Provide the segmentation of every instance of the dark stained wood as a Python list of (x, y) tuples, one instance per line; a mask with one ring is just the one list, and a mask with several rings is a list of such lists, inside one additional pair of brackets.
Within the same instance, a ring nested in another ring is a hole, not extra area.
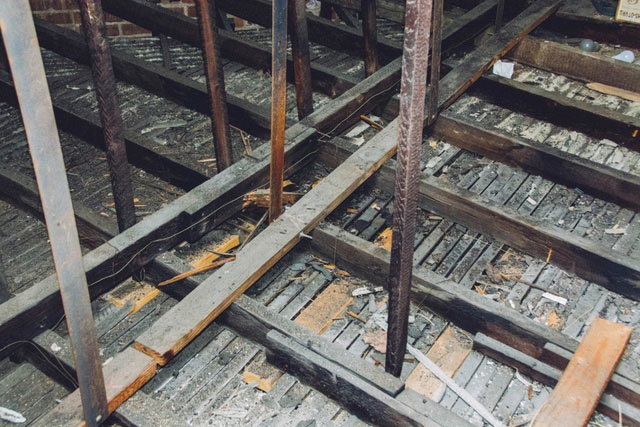
[(508, 57), (528, 65), (555, 73), (565, 75), (571, 78), (588, 82), (597, 82), (631, 91), (640, 92), (640, 71), (637, 66), (613, 59), (600, 53), (585, 52), (579, 48), (533, 37), (526, 37), (513, 49), (509, 52)]
[(291, 35), (291, 40), (294, 68), (294, 76), (296, 91), (296, 97), (298, 114), (298, 118), (302, 119), (313, 112), (312, 84), (311, 83), (311, 66), (309, 46), (306, 16), (306, 0), (288, 0), (289, 31)]
[[(362, 32), (344, 25), (327, 20), (308, 13), (307, 20), (310, 41), (323, 45), (340, 52), (344, 52), (356, 57), (361, 57), (364, 47)], [(247, 0), (242, 2), (234, 0), (216, 0), (221, 9), (229, 13), (265, 27), (271, 27), (270, 17), (271, 2), (267, 0)], [(380, 64), (384, 65), (402, 54), (402, 44), (379, 37), (378, 42)]]
[(442, 109), (448, 107), (462, 93), (501, 57), (557, 10), (561, 2), (552, 0), (539, 0), (534, 3), (514, 19), (504, 26), (496, 34), (466, 57), (463, 63), (450, 72), (441, 82), (439, 90), (439, 103)]
[(577, 187), (602, 199), (611, 201), (636, 210), (640, 210), (640, 179), (636, 176), (562, 151), (548, 145), (505, 134), (498, 131), (488, 130), (472, 120), (456, 116), (449, 112), (443, 112), (435, 123), (434, 132), (436, 136), (467, 150), (486, 156), (500, 162), (520, 167), (533, 174), (540, 175), (570, 187)]
[(609, 139), (630, 149), (636, 151), (640, 150), (637, 136), (633, 136), (635, 131), (640, 128), (640, 119), (597, 105), (575, 100), (554, 92), (550, 92), (535, 86), (487, 73), (472, 89), (473, 93), (477, 89), (479, 94), (488, 101), (507, 108), (518, 111), (539, 120), (548, 122), (572, 130), (576, 130), (601, 139)]
[[(109, 414), (113, 412), (155, 374), (157, 367), (153, 359), (130, 347), (116, 355), (103, 369), (107, 394)], [(33, 425), (39, 427), (52, 427), (85, 426), (83, 419), (79, 392), (75, 391), (62, 400), (56, 407), (36, 421)]]
[[(104, 0), (103, 5), (105, 10), (113, 14), (145, 28), (167, 35), (193, 46), (201, 46), (198, 34), (198, 27), (195, 20), (172, 11), (166, 8), (141, 0)], [(219, 29), (218, 33), (221, 51), (222, 55), (245, 65), (269, 71), (271, 62), (271, 53), (269, 48), (252, 42), (226, 30)], [(311, 64), (311, 81), (313, 88), (334, 97), (355, 84), (356, 80), (317, 64)], [(294, 82), (294, 62), (291, 56), (287, 59), (287, 71), (290, 82)], [(270, 26), (270, 6), (268, 4), (265, 22)]]
[(319, 390), (336, 399), (364, 420), (383, 426), (413, 426), (442, 425), (471, 426), (467, 422), (430, 400), (423, 400), (429, 409), (422, 414), (405, 404), (373, 387), (340, 366), (322, 359), (312, 351), (288, 337), (276, 331), (272, 331), (267, 334), (269, 345), (266, 351), (268, 361), (295, 375), (304, 382), (308, 383)]
[[(640, 300), (640, 266), (636, 260), (621, 253), (608, 250), (593, 241), (575, 235), (539, 219), (528, 216), (523, 216), (513, 209), (505, 206), (497, 206), (486, 198), (432, 176), (423, 174), (421, 178), (418, 203), (421, 208), (436, 213), (476, 231), (485, 234), (536, 257), (546, 259), (550, 249), (554, 250), (549, 262), (583, 278), (635, 300)], [(374, 178), (377, 186), (385, 191), (392, 192), (394, 179), (394, 161), (381, 168)], [(347, 148), (350, 144), (346, 143), (339, 147), (333, 144), (321, 157), (333, 164), (338, 163), (352, 152), (353, 148)]]
[[(216, 320), (233, 329), (243, 336), (252, 340), (264, 346), (268, 345), (267, 335), (271, 330), (275, 330), (303, 344), (324, 358), (340, 365), (363, 378), (387, 394), (395, 396), (403, 389), (402, 381), (386, 373), (381, 369), (373, 369), (362, 360), (353, 358), (345, 354), (343, 349), (310, 332), (301, 326), (248, 297), (242, 295)], [(149, 266), (149, 273), (155, 282), (160, 282), (168, 278), (188, 271), (192, 267), (171, 253), (165, 253), (152, 262)], [(168, 287), (162, 290), (175, 298), (181, 300), (202, 283), (203, 279), (196, 277), (189, 277), (181, 282), (178, 286)]]
[[(207, 180), (206, 176), (180, 160), (158, 153), (152, 142), (131, 132), (125, 131), (125, 141), (128, 157), (132, 164), (141, 168), (178, 187), (189, 190)], [(87, 113), (83, 114), (75, 113), (65, 101), (55, 100), (53, 106), (57, 125), (59, 129), (77, 136), (100, 149), (105, 149), (101, 135), (103, 128), (97, 115)], [(17, 106), (17, 100), (15, 96), (15, 90), (7, 74), (0, 72), (0, 99), (12, 105)]]
[(219, 44), (213, 8), (208, 0), (196, 0), (195, 5), (203, 49), (203, 59), (207, 90), (209, 95), (209, 114), (211, 118), (212, 131), (214, 138), (215, 154), (217, 171), (219, 172), (230, 166), (233, 162), (233, 149), (230, 137), (229, 121), (227, 109), (227, 97), (225, 89), (224, 73), (219, 51)]
[[(133, 84), (159, 96), (164, 97), (187, 107), (208, 115), (210, 111), (209, 95), (206, 85), (158, 65), (137, 58), (132, 55), (113, 49), (112, 54), (113, 67), (116, 78), (128, 83)], [(83, 64), (88, 64), (89, 58), (87, 45), (78, 34), (73, 31), (36, 19), (38, 35), (42, 46), (53, 51)], [(231, 123), (235, 126), (257, 136), (268, 136), (269, 124), (267, 111), (232, 95), (227, 95), (227, 102)], [(195, 25), (196, 36), (198, 33), (197, 22), (191, 20)]]
[(537, 414), (531, 425), (539, 427), (555, 424), (571, 427), (586, 426), (590, 419), (602, 394), (610, 379), (631, 335), (632, 328), (600, 318), (596, 318), (589, 328), (585, 336), (552, 392)]
[[(443, 276), (423, 267), (415, 267), (412, 280), (412, 299), (418, 303), (425, 304), (430, 308), (471, 333), (481, 332), (510, 346), (530, 356), (562, 369), (579, 345), (577, 340), (545, 326), (500, 303), (490, 300), (474, 291), (449, 280)], [(335, 260), (338, 266), (379, 286), (386, 286), (389, 266), (389, 252), (378, 246), (335, 226), (323, 223), (312, 232), (312, 250), (324, 257)], [(618, 366), (607, 391), (621, 400), (640, 407), (640, 377), (634, 365), (623, 361)], [(546, 344), (553, 344), (561, 350), (549, 350)]]
[(363, 35), (365, 70), (365, 75), (369, 76), (376, 72), (378, 68), (377, 26), (376, 17), (376, 0), (361, 0), (362, 29)]
[(287, 22), (288, 0), (273, 0), (272, 17), (272, 61), (271, 84), (271, 137), (270, 141), (271, 149), (270, 177), (269, 184), (270, 193), (268, 218), (270, 223), (276, 220), (280, 215), (283, 208), (282, 199), (284, 168), (284, 150), (285, 138), (287, 90), (286, 79)]
[[(519, 371), (519, 372), (529, 376), (538, 381), (549, 386), (555, 386), (563, 371), (538, 360), (487, 336), (481, 333), (477, 333), (474, 339), (474, 349)], [(619, 420), (621, 414), (624, 425), (637, 427), (640, 426), (640, 410), (632, 405), (615, 397), (607, 390), (601, 397), (597, 407), (598, 411), (608, 416), (617, 423)]]
[(263, 274), (290, 250), (300, 239), (300, 233), (307, 233), (311, 230), (387, 160), (395, 153), (395, 141), (389, 135), (395, 133), (397, 128), (390, 125), (360, 148), (357, 152), (337, 168), (244, 247), (236, 256), (236, 261), (227, 264), (209, 277), (195, 290), (155, 322), (153, 326), (140, 336), (135, 343), (136, 348), (153, 357), (159, 364), (164, 365), (183, 348)]
[[(186, 238), (194, 241), (233, 214), (241, 209), (242, 195), (266, 183), (268, 179), (269, 147), (263, 146), (253, 152), (256, 157), (263, 160), (244, 159), (142, 221), (131, 229), (84, 256), (84, 262), (90, 287), (90, 294), (93, 299), (119, 283), (163, 251), (172, 247)], [(311, 145), (318, 135), (317, 131), (328, 133), (352, 124), (359, 118), (351, 112), (356, 111), (365, 114), (376, 106), (379, 94), (397, 83), (399, 68), (386, 68), (363, 81), (336, 99), (329, 102), (286, 132), (285, 170), (288, 175), (303, 167), (315, 147)], [(51, 276), (16, 296), (0, 306), (0, 348), (11, 342), (30, 338), (59, 321), (62, 313), (59, 293), (55, 277)], [(3, 89), (0, 94), (8, 93)]]

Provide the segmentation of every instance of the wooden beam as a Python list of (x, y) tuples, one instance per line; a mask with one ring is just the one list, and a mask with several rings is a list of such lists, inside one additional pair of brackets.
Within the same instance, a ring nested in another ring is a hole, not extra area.
[[(118, 354), (103, 368), (108, 404), (108, 412), (112, 413), (125, 401), (155, 375), (157, 367), (153, 359), (141, 353), (130, 347)], [(81, 416), (81, 405), (79, 392), (75, 391), (69, 395), (50, 411), (36, 421), (33, 425), (37, 427), (68, 426), (87, 426)]]
[[(364, 49), (363, 37), (361, 31), (307, 13), (307, 21), (310, 41), (323, 45), (337, 51), (347, 53), (360, 58)], [(249, 0), (240, 2), (233, 0), (216, 0), (220, 8), (230, 14), (247, 20), (265, 27), (272, 26), (269, 20), (271, 5), (270, 0)], [(378, 43), (381, 64), (385, 65), (402, 54), (402, 48), (400, 43), (379, 38)]]
[(363, 35), (365, 66), (365, 75), (369, 76), (377, 71), (379, 62), (378, 58), (377, 35), (377, 27), (376, 0), (361, 0), (362, 29)]
[(284, 139), (286, 116), (287, 89), (286, 83), (287, 28), (288, 12), (288, 0), (273, 0), (272, 15), (272, 58), (271, 81), (271, 136), (270, 140), (271, 150), (270, 176), (269, 185), (270, 193), (268, 217), (270, 223), (276, 220), (280, 215), (283, 208), (282, 199), (284, 167)]
[(300, 120), (307, 116), (313, 112), (312, 84), (311, 83), (311, 65), (306, 16), (306, 4), (305, 0), (288, 0), (288, 13), (291, 43), (294, 66), (294, 78), (296, 90), (296, 96), (298, 115)]
[(484, 72), (516, 45), (526, 36), (557, 10), (561, 2), (550, 0), (538, 0), (526, 9), (514, 19), (503, 27), (496, 34), (466, 57), (463, 63), (453, 69), (441, 82), (439, 90), (439, 104), (442, 109), (447, 107), (472, 84), (480, 78)]
[[(196, 20), (142, 0), (104, 0), (103, 4), (104, 10), (145, 28), (167, 35), (190, 45), (201, 47)], [(218, 32), (221, 52), (223, 56), (245, 65), (264, 70), (270, 70), (271, 53), (269, 48), (242, 38), (236, 34), (219, 28)], [(353, 86), (357, 81), (350, 77), (318, 64), (311, 64), (311, 82), (313, 88), (334, 97)], [(294, 62), (292, 56), (288, 56), (287, 63), (287, 71), (290, 82), (294, 82)], [(270, 17), (270, 5), (268, 9), (268, 17)], [(265, 20), (270, 23), (270, 18)]]
[(387, 160), (395, 154), (396, 145), (392, 135), (398, 130), (395, 126), (390, 125), (369, 141), (317, 185), (247, 245), (236, 255), (236, 259), (210, 276), (195, 290), (155, 322), (153, 326), (140, 336), (135, 343), (136, 348), (153, 357), (158, 363), (163, 366), (284, 255), (299, 241), (301, 233), (307, 233), (311, 230)]
[(467, 150), (477, 153), (503, 163), (519, 167), (533, 174), (540, 175), (569, 187), (577, 187), (592, 195), (636, 210), (640, 210), (640, 178), (635, 175), (612, 168), (557, 149), (546, 144), (528, 140), (515, 136), (508, 135), (496, 130), (487, 130), (479, 123), (468, 118), (444, 111), (435, 123), (434, 135)]
[[(418, 303), (423, 304), (471, 333), (482, 332), (530, 356), (562, 369), (578, 346), (580, 341), (547, 327), (500, 303), (488, 299), (475, 292), (447, 279), (443, 276), (418, 265), (414, 269), (412, 281), (412, 299)], [(386, 286), (389, 267), (389, 252), (363, 239), (335, 226), (324, 223), (312, 232), (311, 249), (319, 255), (334, 258), (338, 266), (353, 274), (368, 280), (374, 285)], [(633, 364), (622, 360), (618, 366), (606, 391), (621, 400), (640, 407), (640, 375)], [(545, 344), (552, 344), (558, 348), (551, 351)]]
[[(186, 238), (195, 240), (239, 210), (242, 202), (242, 195), (268, 182), (269, 148), (264, 145), (253, 152), (260, 160), (244, 159), (143, 220), (127, 232), (117, 236), (84, 256), (83, 260), (90, 287), (90, 296), (94, 298), (119, 283), (140, 267), (149, 262), (162, 251), (170, 248)], [(312, 144), (319, 132), (326, 133), (337, 131), (359, 119), (351, 113), (357, 111), (370, 111), (379, 100), (376, 96), (396, 83), (398, 70), (386, 67), (322, 107), (286, 132), (285, 158), (287, 175), (295, 172), (308, 161), (315, 148)], [(58, 322), (62, 313), (59, 293), (55, 276), (51, 276), (19, 294), (0, 306), (0, 349), (12, 342), (31, 338), (43, 329)]]
[(545, 27), (570, 37), (589, 38), (604, 43), (616, 45), (620, 45), (636, 49), (640, 49), (640, 26), (632, 24), (616, 22), (614, 18), (601, 15), (596, 12), (594, 7), (589, 0), (576, 0), (571, 2), (567, 2), (548, 22)]
[(585, 336), (552, 392), (535, 417), (532, 425), (536, 427), (548, 426), (554, 424), (579, 427), (587, 425), (614, 371), (631, 335), (632, 328), (600, 318), (596, 318), (587, 331)]
[(555, 73), (564, 75), (577, 80), (588, 82), (597, 82), (635, 92), (640, 92), (640, 71), (637, 66), (621, 61), (610, 58), (602, 54), (587, 52), (575, 47), (533, 37), (526, 37), (508, 54), (509, 58), (528, 65)]
[[(581, 277), (634, 300), (640, 300), (640, 267), (637, 260), (623, 254), (606, 249), (597, 243), (583, 237), (577, 236), (540, 219), (521, 215), (513, 209), (505, 206), (497, 206), (492, 202), (483, 197), (430, 175), (421, 174), (418, 203), (421, 208), (438, 214), (539, 258), (546, 259), (551, 248), (553, 252), (549, 262)], [(332, 145), (321, 153), (321, 157), (331, 165), (339, 163), (356, 149), (349, 142), (343, 142), (340, 146)], [(391, 161), (381, 169), (374, 179), (378, 187), (391, 194), (394, 188), (395, 162)]]
[[(519, 371), (544, 384), (554, 387), (563, 372), (559, 369), (551, 366), (535, 358), (525, 354), (509, 346), (491, 338), (479, 332), (475, 337), (473, 343), (474, 349)], [(605, 391), (598, 403), (597, 410), (617, 422), (622, 415), (622, 422), (626, 425), (636, 427), (640, 427), (640, 409), (615, 397), (610, 392)]]
[[(180, 188), (190, 190), (209, 178), (180, 159), (158, 153), (152, 142), (146, 138), (125, 130), (125, 141), (128, 157), (132, 164)], [(59, 100), (53, 100), (53, 107), (57, 125), (60, 130), (73, 134), (100, 149), (105, 150), (102, 137), (103, 128), (97, 115), (92, 113), (76, 113), (66, 102)], [(17, 107), (17, 99), (15, 95), (15, 89), (8, 75), (0, 71), (0, 100)]]
[[(112, 48), (112, 56), (114, 72), (117, 79), (137, 86), (163, 98), (167, 98), (179, 104), (195, 110), (206, 115), (210, 114), (209, 94), (206, 85), (161, 66), (143, 60)], [(36, 19), (38, 36), (42, 46), (82, 64), (88, 64), (89, 57), (88, 47), (82, 38), (75, 32), (41, 20)], [(227, 103), (231, 124), (259, 137), (263, 137), (269, 134), (269, 123), (267, 109), (259, 107), (232, 95), (227, 95)], [(192, 19), (195, 25), (196, 35), (198, 32), (198, 24)]]
[(613, 140), (617, 143), (636, 151), (640, 150), (636, 130), (640, 128), (640, 119), (600, 106), (587, 103), (569, 98), (564, 95), (510, 79), (487, 73), (472, 89), (472, 93), (476, 91), (487, 101), (528, 115), (534, 118), (573, 130), (585, 133), (591, 136)]

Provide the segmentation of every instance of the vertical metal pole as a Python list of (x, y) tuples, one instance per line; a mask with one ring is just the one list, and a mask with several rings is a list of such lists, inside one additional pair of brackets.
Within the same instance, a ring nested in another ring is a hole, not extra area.
[(196, 0), (195, 4), (197, 13), (204, 53), (204, 65), (211, 106), (211, 117), (214, 139), (217, 169), (219, 172), (230, 166), (233, 162), (233, 154), (229, 132), (229, 124), (224, 85), (224, 78), (222, 64), (219, 54), (219, 46), (217, 38), (217, 31), (212, 7), (208, 0)]
[(88, 426), (94, 426), (105, 420), (108, 415), (106, 393), (86, 279), (63, 158), (42, 60), (28, 0), (0, 0), (0, 27), (10, 64), (41, 198), (47, 228), (75, 361), (85, 421)]
[(300, 120), (307, 116), (313, 112), (313, 103), (311, 83), (311, 75), (310, 58), (307, 23), (306, 16), (306, 0), (288, 0), (289, 16), (289, 23), (293, 56), (294, 70), (298, 116)]
[(269, 220), (271, 222), (278, 218), (282, 211), (282, 191), (284, 167), (284, 141), (286, 121), (286, 90), (287, 42), (287, 0), (273, 0), (272, 5), (272, 83), (271, 110), (271, 153), (270, 176), (270, 197)]
[(429, 109), (428, 107), (429, 117), (428, 124), (433, 123), (438, 115), (438, 93), (440, 76), (441, 60), (442, 31), (443, 29), (443, 0), (434, 0), (433, 12), (432, 33), (432, 39), (430, 61), (430, 72), (429, 99)]
[(365, 65), (365, 72), (367, 77), (378, 71), (378, 57), (377, 36), (376, 13), (376, 0), (361, 0), (361, 11), (363, 23), (362, 27), (364, 43)]
[(505, 0), (498, 0), (496, 11), (495, 28), (495, 32), (496, 32), (502, 27), (503, 19), (504, 12)]
[(419, 171), (419, 165), (422, 149), (422, 138), (431, 19), (433, 0), (407, 0), (406, 4), (399, 119), (398, 144), (392, 234), (392, 246), (389, 279), (389, 316), (387, 336), (386, 370), (396, 376), (400, 375), (406, 350), (412, 269)]
[(131, 178), (123, 136), (123, 125), (120, 110), (117, 99), (117, 92), (113, 70), (109, 45), (106, 35), (106, 30), (101, 0), (79, 0), (84, 31), (91, 57), (91, 66), (99, 109), (104, 132), (104, 139), (107, 155), (119, 230), (122, 231), (134, 225), (136, 221)]

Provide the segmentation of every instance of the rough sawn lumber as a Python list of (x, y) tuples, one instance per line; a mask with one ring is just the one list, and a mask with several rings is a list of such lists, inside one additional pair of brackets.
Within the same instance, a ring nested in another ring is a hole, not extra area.
[(542, 427), (552, 425), (560, 425), (568, 427), (577, 427), (586, 426), (612, 375), (630, 337), (632, 328), (600, 318), (596, 318), (589, 328), (579, 347), (572, 358), (553, 391), (532, 422), (533, 427)]

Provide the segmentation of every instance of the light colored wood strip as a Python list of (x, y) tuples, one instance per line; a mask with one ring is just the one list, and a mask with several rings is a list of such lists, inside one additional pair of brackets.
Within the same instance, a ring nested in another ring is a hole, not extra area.
[[(472, 341), (468, 338), (461, 336), (461, 333), (451, 327), (447, 327), (426, 354), (428, 358), (443, 370), (443, 371), (452, 378), (471, 351)], [(418, 364), (406, 380), (405, 386), (432, 400), (438, 401), (446, 389), (446, 386), (422, 364)]]
[(302, 233), (307, 234), (396, 152), (397, 119), (364, 145), (268, 227), (238, 253), (235, 261), (228, 264), (209, 277), (196, 289), (159, 319), (156, 323), (138, 338), (135, 343), (136, 348), (153, 357), (159, 364), (164, 365), (183, 348), (262, 275), (298, 243)]
[(305, 308), (295, 320), (295, 322), (304, 327), (317, 334), (321, 334), (329, 328), (335, 318), (339, 317), (347, 308), (353, 299), (346, 288), (338, 284), (332, 283), (307, 307)]
[(554, 425), (560, 425), (564, 427), (581, 426), (586, 426), (611, 377), (626, 346), (632, 331), (629, 327), (599, 318), (593, 322), (550, 396), (542, 407), (532, 423), (533, 427), (540, 427)]
[[(153, 359), (131, 347), (116, 355), (103, 369), (109, 413), (113, 412), (125, 401), (151, 378), (155, 375), (157, 366)], [(33, 426), (40, 427), (54, 427), (85, 426), (79, 390), (76, 390), (65, 398), (53, 409), (38, 420)]]

